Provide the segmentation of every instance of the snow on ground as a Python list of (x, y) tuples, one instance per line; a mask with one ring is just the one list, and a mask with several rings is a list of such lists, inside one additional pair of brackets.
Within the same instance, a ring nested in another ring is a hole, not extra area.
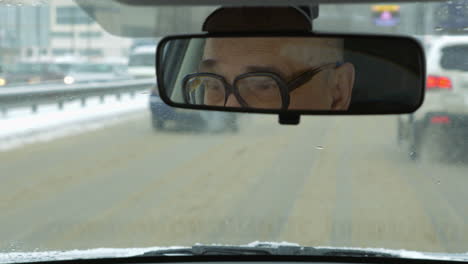
[(63, 110), (59, 110), (57, 105), (40, 105), (37, 113), (32, 113), (30, 108), (10, 109), (5, 117), (0, 114), (0, 152), (32, 143), (52, 140), (56, 138), (80, 133), (96, 129), (127, 120), (133, 117), (137, 114), (147, 110), (148, 106), (148, 93), (141, 93), (132, 98), (128, 95), (123, 96), (119, 102), (115, 97), (106, 97), (105, 101), (102, 105), (97, 97), (86, 101), (86, 107), (82, 107), (80, 102), (76, 101), (65, 104)]

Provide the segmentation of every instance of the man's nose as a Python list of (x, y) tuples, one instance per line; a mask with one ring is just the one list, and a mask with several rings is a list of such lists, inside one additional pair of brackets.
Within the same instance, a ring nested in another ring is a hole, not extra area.
[(239, 107), (241, 106), (237, 99), (234, 95), (235, 94), (230, 94), (227, 99), (225, 106), (228, 107)]

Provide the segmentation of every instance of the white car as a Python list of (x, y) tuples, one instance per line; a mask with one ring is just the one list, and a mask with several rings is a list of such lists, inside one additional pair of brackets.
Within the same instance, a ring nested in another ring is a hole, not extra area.
[[(463, 142), (468, 130), (468, 59), (465, 55), (468, 50), (468, 36), (444, 36), (432, 40), (427, 53), (427, 73), (425, 101), (421, 108), (411, 115), (400, 116), (398, 120), (398, 140), (406, 146), (411, 159), (417, 159), (421, 153), (434, 153), (437, 151), (430, 151), (429, 147), (436, 147), (442, 151), (444, 157), (458, 156), (459, 152), (463, 150)], [(422, 151), (427, 147), (427, 151)]]
[(130, 79), (131, 77), (128, 73), (126, 64), (112, 63), (84, 63), (82, 64), (78, 64), (70, 67), (70, 69), (64, 79), (64, 84), (69, 84), (91, 82), (102, 82), (113, 81), (117, 80)]

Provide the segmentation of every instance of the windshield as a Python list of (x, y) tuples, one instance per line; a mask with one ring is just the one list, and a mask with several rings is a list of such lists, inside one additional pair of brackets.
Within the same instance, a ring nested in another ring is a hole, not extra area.
[[(2, 253), (102, 249), (100, 253), (112, 255), (112, 249), (182, 246), (197, 244), (244, 245), (255, 241), (286, 242), (307, 246), (374, 248), (425, 252), (468, 253), (468, 96), (466, 16), (454, 11), (466, 7), (467, 1), (414, 2), (394, 4), (320, 4), (320, 15), (314, 22), (314, 30), (324, 32), (364, 33), (414, 36), (433, 52), (427, 59), (427, 90), (441, 92), (427, 93), (423, 106), (414, 114), (378, 116), (303, 116), (298, 126), (279, 125), (277, 116), (272, 115), (229, 113), (176, 109), (163, 104), (156, 90), (154, 45), (151, 52), (139, 53), (139, 49), (158, 40), (123, 37), (110, 34), (72, 0), (23, 1), (21, 5), (0, 3), (0, 66), (18, 70), (0, 78), (0, 258)], [(203, 19), (183, 7), (165, 6), (149, 20), (168, 34), (182, 31), (186, 22), (201, 30)], [(123, 79), (117, 75), (98, 82), (83, 82), (75, 75), (67, 75), (69, 70), (93, 74), (113, 71), (109, 58), (123, 58), (136, 77)], [(44, 72), (41, 78), (14, 78), (23, 72), (38, 71), (45, 59), (58, 66), (59, 82), (51, 83)], [(95, 10), (96, 17), (106, 17), (115, 22), (125, 6), (114, 7), (104, 0)], [(145, 12), (132, 12), (133, 18), (116, 27), (123, 32), (148, 32), (129, 23), (143, 21)], [(166, 56), (196, 56), (188, 43), (179, 43)], [(163, 65), (182, 72), (187, 65), (172, 65), (165, 59)], [(71, 63), (53, 62), (62, 57), (73, 58)], [(213, 10), (213, 6), (198, 6), (197, 10)], [(144, 65), (149, 71), (134, 68)], [(172, 79), (180, 78), (174, 70)]]
[(154, 67), (155, 65), (155, 52), (147, 52), (149, 53), (138, 54), (134, 54), (130, 56), (129, 62), (129, 66), (132, 67), (136, 67), (140, 66), (147, 67)]
[(75, 64), (71, 63), (58, 63), (54, 64), (56, 65), (58, 69), (62, 72), (66, 72), (70, 71), (71, 68), (73, 68)]
[(47, 64), (35, 63), (17, 63), (19, 64), (14, 65), (11, 70), (17, 73), (39, 73), (45, 69), (48, 69)]
[(80, 73), (109, 73), (113, 72), (114, 68), (113, 65), (105, 64), (86, 64), (82, 65), (78, 65), (73, 67), (72, 66), (70, 70), (71, 72)]
[(468, 52), (468, 44), (466, 45), (462, 45), (450, 46), (443, 49), (442, 52), (441, 65), (444, 69), (449, 70), (457, 70), (468, 71), (468, 58), (466, 55)]

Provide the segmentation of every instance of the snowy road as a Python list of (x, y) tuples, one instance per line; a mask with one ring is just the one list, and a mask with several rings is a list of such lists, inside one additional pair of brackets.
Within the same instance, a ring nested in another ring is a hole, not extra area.
[(304, 117), (299, 127), (278, 126), (275, 116), (242, 118), (240, 133), (208, 134), (179, 131), (155, 132), (150, 127), (149, 114), (144, 110), (123, 121), (94, 130), (27, 145), (0, 152), (0, 251), (22, 250), (79, 249), (102, 247), (139, 247), (219, 243), (244, 244), (254, 241), (286, 241), (309, 245), (402, 248), (421, 251), (465, 252), (468, 241), (468, 165), (425, 161), (415, 163), (408, 160), (396, 144), (396, 117)]

